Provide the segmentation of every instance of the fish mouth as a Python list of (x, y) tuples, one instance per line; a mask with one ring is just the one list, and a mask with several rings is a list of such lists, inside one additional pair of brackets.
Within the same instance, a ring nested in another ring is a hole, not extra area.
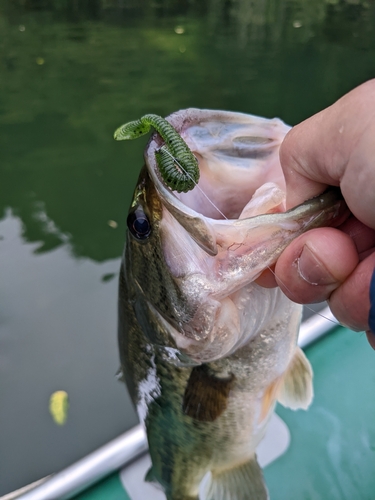
[(254, 299), (254, 281), (268, 267), (274, 264), (281, 253), (290, 242), (308, 229), (328, 225), (340, 218), (345, 206), (340, 192), (331, 190), (285, 212), (285, 181), (279, 159), (279, 147), (290, 128), (278, 119), (267, 119), (239, 113), (192, 109), (177, 112), (167, 118), (184, 140), (198, 160), (200, 172), (199, 183), (190, 191), (181, 194), (164, 185), (154, 153), (164, 144), (162, 139), (156, 132), (151, 138), (145, 152), (146, 165), (162, 205), (162, 216), (158, 225), (158, 233), (166, 266), (189, 306), (189, 315), (172, 324), (168, 317), (163, 319), (177, 347), (195, 361), (206, 362), (227, 354), (249, 340), (259, 327), (250, 322), (263, 315), (248, 316), (243, 306), (250, 298), (268, 315), (268, 307), (273, 307), (268, 297), (261, 306), (263, 293), (258, 290), (259, 300)]
[(228, 224), (242, 218), (259, 215), (257, 211), (251, 210), (244, 214), (244, 210), (258, 188), (271, 181), (277, 193), (278, 202), (266, 211), (284, 212), (285, 182), (279, 159), (279, 147), (290, 127), (277, 118), (271, 120), (241, 113), (190, 108), (176, 112), (167, 118), (188, 145), (198, 160), (200, 172), (200, 179), (194, 189), (186, 193), (177, 193), (164, 184), (155, 159), (155, 153), (163, 143), (161, 138), (156, 132), (151, 138), (145, 152), (146, 165), (163, 204), (168, 210), (189, 233), (192, 238), (210, 255), (216, 255), (218, 251), (217, 244), (217, 236), (214, 229), (215, 221), (224, 221)]

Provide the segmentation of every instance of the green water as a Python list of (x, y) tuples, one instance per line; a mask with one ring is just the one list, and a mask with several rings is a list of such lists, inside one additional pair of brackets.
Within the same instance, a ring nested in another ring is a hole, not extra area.
[[(100, 261), (120, 256), (123, 242), (124, 215), (142, 159), (143, 142), (117, 144), (112, 139), (113, 130), (120, 124), (148, 112), (164, 115), (181, 108), (192, 106), (244, 111), (269, 117), (278, 116), (293, 125), (331, 103), (351, 88), (375, 75), (375, 3), (308, 1), (232, 1), (191, 2), (171, 1), (28, 1), (20, 2), (5, 2), (0, 19), (2, 59), (0, 97), (1, 157), (0, 214), (9, 208), (24, 222), (24, 241), (40, 242), (39, 252), (49, 251), (64, 243), (66, 235), (74, 255)], [(58, 231), (49, 231), (37, 215), (42, 211), (56, 224)], [(114, 232), (106, 223), (115, 219), (120, 226)]]
[[(3, 0), (0, 5), (0, 362), (0, 494), (62, 468), (136, 423), (136, 417), (124, 390), (114, 378), (118, 363), (116, 340), (116, 304), (118, 267), (123, 245), (127, 209), (141, 163), (146, 138), (130, 143), (116, 143), (111, 137), (116, 126), (150, 112), (164, 116), (180, 108), (193, 107), (228, 109), (280, 118), (292, 125), (333, 102), (348, 90), (375, 75), (375, 3), (358, 1), (200, 0)], [(66, 427), (56, 427), (48, 413), (48, 397), (59, 388), (69, 392), (71, 405)]]

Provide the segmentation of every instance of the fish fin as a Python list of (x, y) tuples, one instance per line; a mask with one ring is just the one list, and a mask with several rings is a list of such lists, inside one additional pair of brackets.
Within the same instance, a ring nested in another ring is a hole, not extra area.
[(166, 496), (167, 500), (199, 500), (199, 496), (187, 496), (183, 494), (182, 495), (178, 494), (178, 496), (174, 495), (170, 495), (166, 494)]
[(255, 455), (249, 461), (231, 469), (228, 469), (217, 474), (212, 471), (210, 480), (206, 488), (204, 499), (209, 500), (266, 500), (270, 498), (263, 478), (263, 474)]
[(164, 491), (164, 489), (160, 483), (156, 479), (153, 471), (153, 467), (151, 466), (149, 470), (148, 470), (144, 479), (145, 482), (153, 483), (154, 487), (155, 487), (159, 490), (161, 490), (165, 493), (167, 500), (199, 500), (199, 496), (195, 495), (192, 496), (186, 493), (180, 493), (180, 492), (177, 494), (166, 491)]
[(158, 483), (154, 475), (153, 469), (152, 465), (148, 470), (145, 476), (144, 480), (145, 482), (154, 483)]
[(233, 375), (223, 378), (219, 378), (211, 371), (207, 365), (203, 364), (195, 367), (192, 370), (185, 391), (183, 402), (183, 412), (197, 421), (212, 422), (218, 418), (227, 407), (227, 401), (234, 379)]
[(121, 366), (120, 366), (115, 375), (116, 379), (119, 381), (124, 383), (125, 381), (125, 377)]
[(297, 347), (293, 358), (282, 380), (277, 398), (281, 404), (294, 410), (299, 409), (307, 409), (311, 403), (313, 398), (313, 388), (312, 379), (313, 375), (310, 363), (301, 349)]
[(176, 495), (174, 494), (170, 494), (166, 493), (166, 496), (167, 500), (199, 500), (199, 496), (195, 495), (196, 496), (189, 496), (187, 493), (186, 495), (182, 493), (181, 495), (180, 493)]

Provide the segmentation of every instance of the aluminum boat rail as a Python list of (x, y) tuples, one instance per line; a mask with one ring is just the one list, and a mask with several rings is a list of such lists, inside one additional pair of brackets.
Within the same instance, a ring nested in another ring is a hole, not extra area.
[[(80, 460), (63, 470), (47, 478), (43, 483), (34, 487), (26, 493), (6, 495), (0, 499), (41, 500), (64, 500), (72, 498), (80, 492), (117, 470), (122, 468), (147, 451), (148, 447), (145, 433), (141, 424), (137, 426)], [(300, 347), (305, 348), (322, 337), (330, 331), (339, 325), (328, 307), (304, 321), (301, 325), (298, 343)]]

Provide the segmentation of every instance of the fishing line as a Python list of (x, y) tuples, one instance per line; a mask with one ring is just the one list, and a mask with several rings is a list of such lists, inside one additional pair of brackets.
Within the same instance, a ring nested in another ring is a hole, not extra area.
[[(307, 309), (311, 311), (315, 314), (329, 321), (338, 326), (343, 326), (340, 322), (336, 321), (333, 320), (316, 311), (312, 308), (307, 305), (308, 304), (303, 304)], [(293, 298), (295, 295), (286, 285), (278, 276), (278, 279), (281, 283), (286, 289), (290, 294)], [(276, 279), (276, 275), (275, 272), (270, 268), (272, 267), (268, 266), (267, 267), (275, 277)]]
[(177, 165), (192, 181), (201, 193), (214, 208), (221, 214), (224, 219), (228, 220), (228, 219), (225, 215), (213, 202), (208, 196), (200, 187), (193, 177), (191, 175), (178, 161), (166, 148), (164, 152), (168, 154), (174, 161)]

